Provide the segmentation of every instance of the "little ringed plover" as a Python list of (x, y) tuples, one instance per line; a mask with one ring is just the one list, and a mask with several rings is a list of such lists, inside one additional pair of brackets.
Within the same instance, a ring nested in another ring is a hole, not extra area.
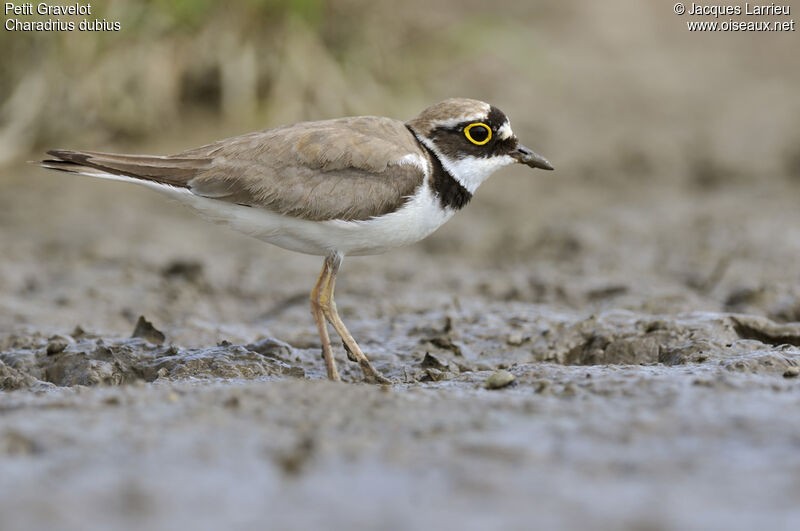
[(495, 107), (477, 100), (457, 98), (436, 103), (408, 122), (381, 117), (363, 116), (294, 124), (234, 137), (169, 156), (130, 155), (68, 150), (47, 151), (53, 158), (41, 161), (44, 168), (142, 184), (157, 190), (196, 210), (203, 217), (289, 250), (325, 257), (324, 265), (311, 294), (311, 310), (317, 326), (328, 377), (334, 381), (339, 379), (325, 320), (329, 322), (341, 338), (350, 358), (359, 363), (368, 382), (386, 382), (385, 378), (375, 370), (341, 320), (334, 301), (334, 283), (344, 256), (376, 254), (421, 240), (433, 232), (469, 202), (479, 185), (497, 170), (514, 162), (552, 171), (549, 161), (519, 143), (505, 114)]

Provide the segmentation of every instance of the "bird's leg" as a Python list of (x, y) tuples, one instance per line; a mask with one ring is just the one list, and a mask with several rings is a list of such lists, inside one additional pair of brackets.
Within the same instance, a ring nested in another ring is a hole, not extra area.
[(388, 379), (381, 375), (372, 365), (349, 332), (339, 316), (334, 299), (335, 279), (342, 260), (341, 255), (335, 254), (326, 258), (326, 267), (330, 270), (329, 279), (325, 285), (320, 298), (320, 302), (324, 315), (334, 328), (344, 343), (345, 347), (360, 365), (368, 383), (391, 383)]
[(331, 280), (331, 269), (327, 260), (326, 260), (316, 283), (310, 295), (311, 307), (311, 311), (317, 326), (320, 339), (321, 339), (323, 355), (328, 376), (330, 380), (339, 381), (340, 379), (334, 358), (332, 352), (330, 340), (324, 315), (324, 310), (321, 301), (321, 297), (325, 293), (328, 284)]

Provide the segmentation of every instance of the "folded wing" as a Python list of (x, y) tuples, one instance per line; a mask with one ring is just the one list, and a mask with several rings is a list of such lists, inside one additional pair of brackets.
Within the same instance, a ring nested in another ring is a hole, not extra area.
[(163, 157), (60, 150), (48, 151), (55, 159), (42, 161), (41, 165), (47, 168), (99, 176), (117, 176), (186, 189), (199, 196), (272, 211), (285, 215), (316, 221), (336, 219), (363, 220), (397, 210), (423, 182), (427, 166), (426, 156), (415, 139), (402, 122), (379, 117), (359, 117), (298, 124), (231, 138), (172, 156)]

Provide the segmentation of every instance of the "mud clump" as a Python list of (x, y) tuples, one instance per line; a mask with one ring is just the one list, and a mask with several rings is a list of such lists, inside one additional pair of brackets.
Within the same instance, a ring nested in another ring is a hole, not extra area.
[(12, 429), (0, 434), (0, 456), (29, 456), (40, 452), (40, 448), (38, 443), (34, 439), (22, 432)]
[(767, 344), (775, 346), (787, 345), (800, 346), (800, 325), (796, 324), (781, 325), (773, 323), (766, 319), (749, 316), (737, 316), (732, 318), (737, 333), (744, 339), (752, 339)]
[(248, 346), (228, 345), (194, 349), (184, 349), (171, 345), (158, 345), (141, 338), (110, 340), (88, 337), (52, 348), (53, 342), (32, 336), (24, 340), (17, 338), (14, 348), (7, 348), (0, 352), (0, 390), (13, 390), (52, 386), (66, 387), (79, 386), (104, 386), (123, 385), (138, 381), (151, 382), (159, 380), (212, 379), (251, 379), (276, 377), (282, 375), (302, 378), (306, 376), (304, 370), (285, 361), (291, 352), (290, 346), (276, 340), (265, 339)]
[(273, 338), (264, 338), (253, 343), (246, 345), (245, 348), (251, 352), (255, 352), (263, 356), (278, 360), (283, 360), (288, 358), (291, 354), (292, 350), (291, 346), (284, 342)]
[(152, 323), (146, 320), (144, 316), (139, 316), (135, 328), (131, 337), (134, 338), (141, 338), (154, 344), (162, 344), (167, 339), (164, 333), (154, 327)]
[(11, 391), (21, 389), (27, 389), (34, 388), (40, 385), (45, 385), (34, 377), (24, 372), (9, 366), (0, 358), (0, 390)]
[(661, 345), (666, 342), (667, 338), (665, 334), (657, 333), (640, 336), (615, 338), (613, 336), (593, 335), (584, 343), (570, 350), (565, 361), (566, 364), (575, 365), (639, 364), (653, 363), (659, 361), (659, 354)]
[(548, 332), (548, 341), (540, 340), (535, 349), (541, 358), (545, 356), (565, 365), (637, 365), (660, 364), (671, 366), (706, 363), (713, 363), (731, 370), (753, 372), (786, 370), (800, 354), (794, 348), (777, 352), (774, 347), (794, 347), (800, 345), (800, 324), (778, 324), (760, 317), (710, 313), (698, 313), (660, 316), (647, 320), (628, 312), (615, 311), (598, 315)]

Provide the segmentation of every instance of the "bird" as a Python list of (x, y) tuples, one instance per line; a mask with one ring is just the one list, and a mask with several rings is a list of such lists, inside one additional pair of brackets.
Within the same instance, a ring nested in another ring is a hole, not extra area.
[(554, 169), (547, 159), (522, 145), (512, 130), (508, 117), (497, 107), (475, 99), (450, 98), (430, 106), (408, 122), (377, 116), (360, 116), (297, 123), (233, 137), (168, 156), (108, 153), (59, 149), (47, 151), (50, 158), (38, 162), (43, 168), (144, 185), (157, 190), (208, 219), (284, 249), (324, 257), (323, 266), (310, 295), (311, 312), (317, 328), (328, 379), (340, 381), (326, 320), (342, 340), (348, 359), (359, 364), (367, 383), (389, 382), (370, 362), (339, 316), (334, 298), (335, 282), (344, 257), (378, 254), (425, 239), (469, 203), (480, 184), (498, 169), (516, 163), (545, 170)]

